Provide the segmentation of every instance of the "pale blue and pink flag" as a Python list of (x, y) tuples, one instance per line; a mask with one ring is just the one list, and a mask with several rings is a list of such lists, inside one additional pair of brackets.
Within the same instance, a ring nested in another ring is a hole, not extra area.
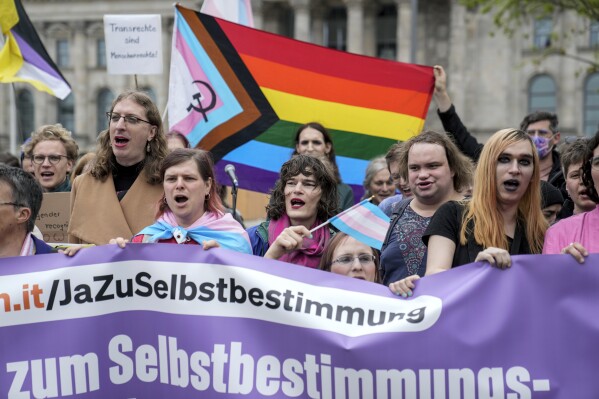
[(388, 229), (390, 224), (390, 218), (381, 210), (378, 207), (371, 203), (370, 198), (364, 200), (343, 212), (333, 217), (328, 221), (334, 226), (341, 231), (373, 248), (381, 249)]
[(204, 0), (200, 12), (213, 16), (250, 27), (254, 27), (253, 15), (250, 0), (229, 0), (225, 1), (221, 0)]

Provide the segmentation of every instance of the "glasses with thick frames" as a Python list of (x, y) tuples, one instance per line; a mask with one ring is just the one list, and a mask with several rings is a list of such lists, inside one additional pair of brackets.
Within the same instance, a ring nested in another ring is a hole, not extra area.
[(140, 118), (133, 115), (121, 115), (117, 113), (111, 112), (106, 112), (106, 114), (108, 118), (110, 123), (118, 123), (121, 118), (123, 118), (126, 124), (135, 125), (141, 122), (144, 122), (153, 125), (151, 122), (145, 120)]
[(54, 165), (58, 164), (61, 160), (63, 158), (68, 158), (67, 156), (61, 155), (50, 155), (46, 156), (42, 155), (34, 155), (32, 158), (32, 162), (38, 165), (42, 165), (47, 158), (51, 164)]

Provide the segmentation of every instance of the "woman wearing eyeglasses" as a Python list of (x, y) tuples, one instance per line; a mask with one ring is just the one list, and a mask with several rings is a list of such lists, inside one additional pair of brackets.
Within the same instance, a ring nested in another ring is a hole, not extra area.
[[(567, 253), (572, 255), (578, 262), (583, 263), (586, 256), (590, 253), (599, 253), (599, 206), (593, 210), (575, 215), (561, 220), (557, 223), (550, 227), (546, 234), (543, 250), (544, 254), (562, 254)], [(587, 149), (582, 166), (582, 182), (586, 188), (586, 194), (595, 204), (599, 203), (599, 132), (597, 132), (593, 138), (588, 142)]]
[(336, 182), (334, 177), (319, 159), (307, 155), (296, 155), (290, 160), (284, 163), (280, 172), (280, 178), (276, 183), (271, 195), (271, 199), (267, 209), (268, 221), (247, 230), (252, 246), (253, 254), (313, 268), (317, 268), (325, 246), (334, 234), (327, 225), (309, 233), (312, 229), (336, 214), (338, 205)]
[(75, 179), (71, 193), (71, 217), (69, 225), (69, 241), (77, 243), (107, 244), (112, 237), (130, 237), (146, 226), (154, 223), (155, 205), (162, 196), (163, 192), (160, 182), (160, 165), (167, 153), (167, 146), (159, 111), (148, 95), (142, 92), (133, 90), (121, 93), (113, 102), (108, 115), (109, 128), (100, 133), (95, 158), (88, 172)]
[(376, 250), (344, 233), (339, 232), (329, 242), (322, 256), (319, 269), (350, 277), (376, 283), (380, 283), (379, 272), (379, 256)]
[(78, 155), (78, 146), (71, 136), (71, 133), (64, 128), (59, 124), (47, 125), (39, 127), (33, 134), (31, 140), (24, 149), (26, 156), (30, 158), (32, 162), (35, 177), (42, 187), (45, 192), (67, 192), (71, 191), (71, 185), (68, 176), (72, 169), (75, 161)]

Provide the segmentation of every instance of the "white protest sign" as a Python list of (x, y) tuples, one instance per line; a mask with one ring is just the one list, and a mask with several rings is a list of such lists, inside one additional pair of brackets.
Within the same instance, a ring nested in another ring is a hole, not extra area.
[(107, 68), (109, 74), (162, 74), (162, 62), (161, 15), (104, 15), (104, 22)]

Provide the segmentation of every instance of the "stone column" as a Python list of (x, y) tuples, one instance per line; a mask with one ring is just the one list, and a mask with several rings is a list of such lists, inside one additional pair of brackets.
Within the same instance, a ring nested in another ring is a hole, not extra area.
[(410, 62), (410, 58), (412, 41), (412, 13), (411, 0), (396, 0), (397, 2), (397, 61)]
[(344, 0), (344, 2), (347, 6), (347, 51), (358, 54), (363, 54), (364, 50), (364, 0)]
[(298, 40), (309, 42), (311, 38), (310, 32), (311, 34), (310, 8), (310, 4), (309, 0), (290, 0), (290, 4), (294, 11), (294, 38)]

